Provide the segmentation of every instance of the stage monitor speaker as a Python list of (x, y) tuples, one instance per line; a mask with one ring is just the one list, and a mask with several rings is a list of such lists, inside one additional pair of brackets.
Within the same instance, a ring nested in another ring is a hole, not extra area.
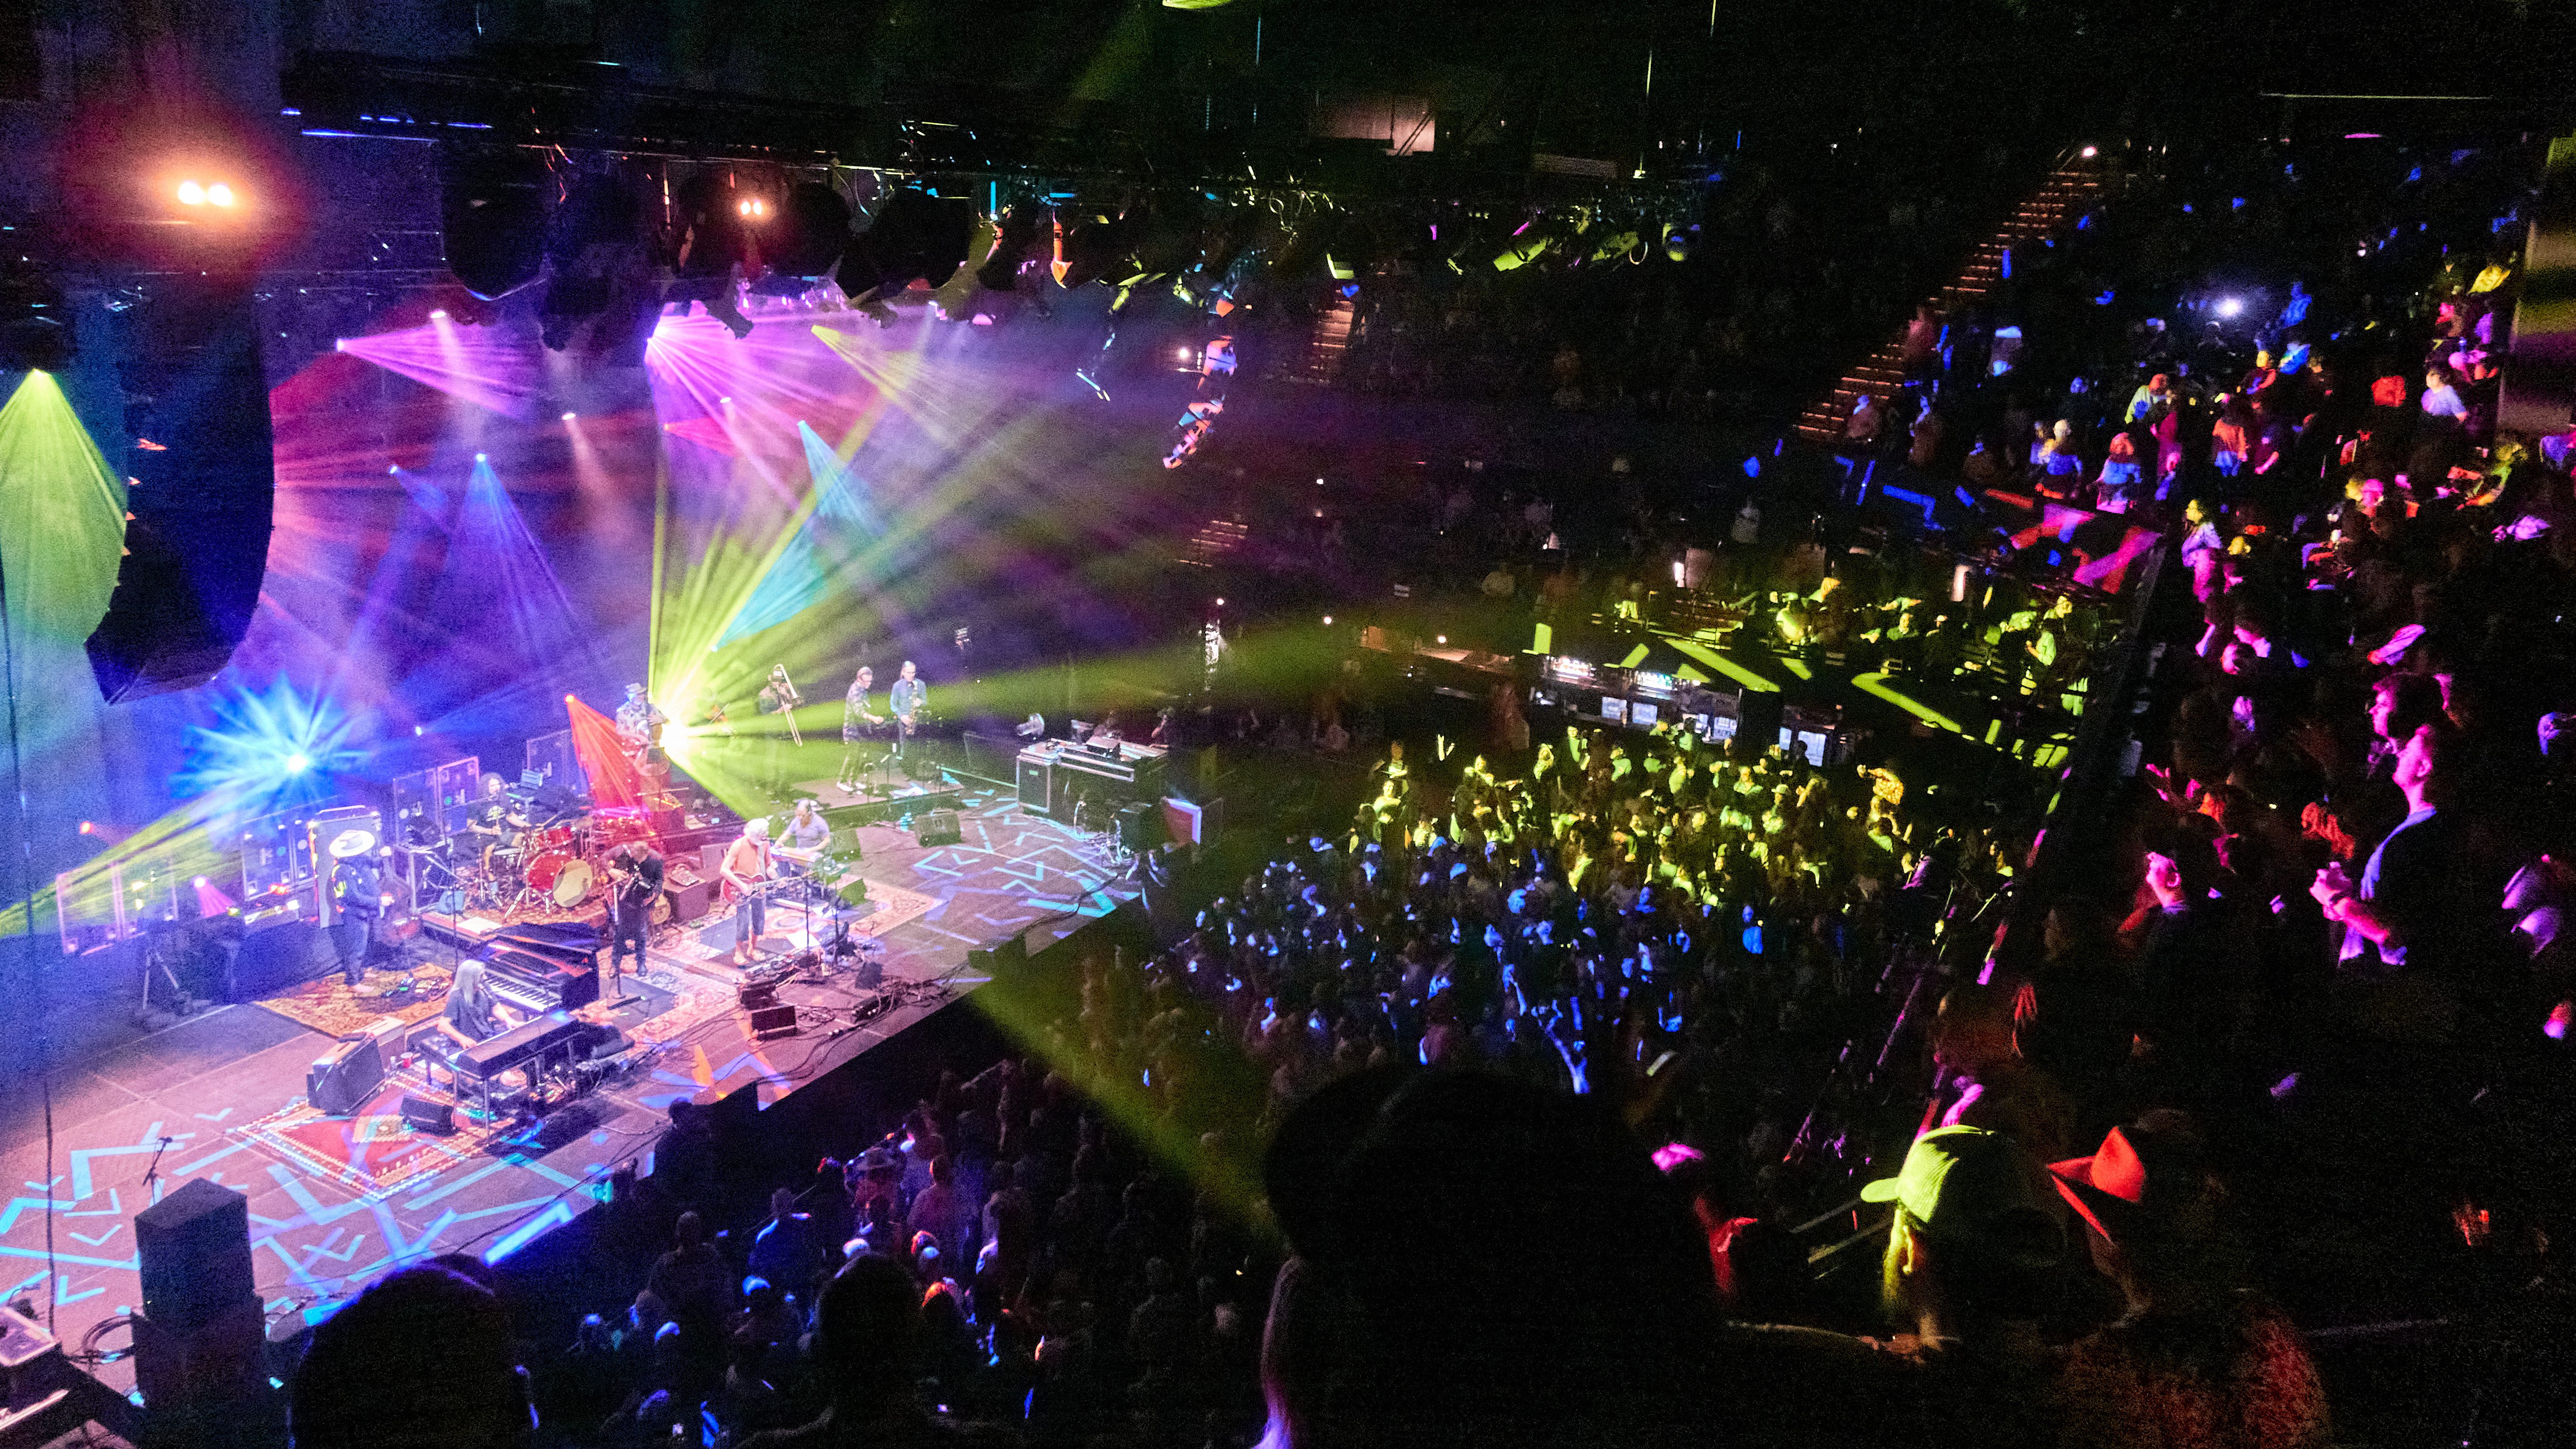
[(957, 844), (962, 842), (962, 828), (958, 814), (952, 810), (933, 810), (920, 817), (917, 833), (918, 843), (923, 846)]
[(672, 909), (672, 921), (679, 925), (698, 920), (708, 913), (711, 901), (712, 883), (681, 866), (672, 868), (666, 876), (667, 893)]
[(352, 1116), (366, 1105), (384, 1079), (383, 1057), (372, 1035), (341, 1042), (313, 1063), (308, 1073), (307, 1098), (316, 1109), (330, 1116)]
[(202, 1324), (177, 1329), (147, 1315), (137, 1317), (133, 1328), (136, 1382), (155, 1426), (171, 1444), (213, 1444), (244, 1441), (223, 1435), (223, 1426), (258, 1398), (266, 1369), (268, 1344), (263, 1306), (256, 1297), (245, 1297)]
[(85, 645), (98, 686), (109, 704), (202, 685), (224, 668), (247, 630), (261, 592), (271, 536), (275, 490), (273, 438), (255, 302), (245, 281), (219, 275), (195, 279), (184, 273), (160, 278), (122, 330), (128, 340), (116, 367), (127, 402), (123, 428), (148, 444), (123, 456), (137, 485), (128, 493), (124, 549), (109, 607)]
[[(134, 1217), (143, 1313), (166, 1331), (183, 1334), (210, 1324), (241, 1302), (257, 1303), (248, 1229), (247, 1197), (202, 1177), (187, 1182)], [(256, 1313), (253, 1334), (258, 1337)]]
[(452, 1134), (455, 1130), (452, 1105), (405, 1093), (401, 1100), (400, 1114), (405, 1123), (415, 1130), (442, 1135)]
[(1117, 837), (1121, 846), (1132, 853), (1141, 854), (1167, 842), (1170, 836), (1158, 802), (1139, 801), (1120, 806), (1117, 813)]
[(737, 1003), (743, 1010), (756, 1013), (777, 1006), (777, 984), (773, 981), (744, 982), (737, 989)]
[(749, 1016), (749, 1029), (756, 1040), (767, 1040), (796, 1034), (798, 1030), (795, 1007), (786, 1003), (752, 1010)]

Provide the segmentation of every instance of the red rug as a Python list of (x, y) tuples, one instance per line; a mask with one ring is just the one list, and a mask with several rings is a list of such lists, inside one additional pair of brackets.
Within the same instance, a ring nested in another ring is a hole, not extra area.
[(407, 1087), (390, 1082), (354, 1116), (326, 1117), (304, 1101), (241, 1128), (245, 1134), (283, 1152), (309, 1168), (369, 1192), (389, 1190), (479, 1154), (492, 1131), (470, 1121), (461, 1108), (455, 1115), (457, 1131), (443, 1135), (412, 1128), (398, 1111)]

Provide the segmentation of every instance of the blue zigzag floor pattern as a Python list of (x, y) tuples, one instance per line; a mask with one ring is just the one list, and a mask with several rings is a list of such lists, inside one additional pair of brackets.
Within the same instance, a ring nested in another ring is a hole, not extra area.
[[(503, 1139), (482, 1156), (383, 1191), (328, 1174), (242, 1134), (240, 1128), (301, 1100), (308, 1068), (330, 1039), (253, 1005), (227, 1007), (55, 1072), (51, 1172), (38, 1120), (0, 1121), (0, 1298), (32, 1297), (41, 1317), (50, 1304), (68, 1345), (101, 1320), (134, 1309), (140, 1293), (132, 1215), (187, 1180), (204, 1176), (249, 1197), (255, 1277), (273, 1321), (298, 1312), (316, 1319), (389, 1268), (445, 1252), (508, 1252), (592, 1205), (616, 1163), (649, 1157), (674, 1099), (713, 1100), (756, 1079), (772, 1101), (919, 1021), (939, 1002), (912, 1003), (827, 1044), (819, 1030), (768, 1045), (747, 1040), (740, 1013), (728, 1009), (672, 1040), (645, 1065), (557, 1113), (545, 1130)], [(968, 950), (1025, 930), (1033, 953), (1139, 893), (1112, 865), (1102, 841), (1020, 810), (1008, 795), (972, 791), (961, 802), (961, 843), (925, 849), (893, 826), (862, 826), (866, 876), (936, 897), (937, 904), (886, 936), (886, 981), (951, 981), (966, 991), (983, 980), (961, 972)], [(828, 1012), (855, 1004), (858, 991), (839, 977), (830, 986), (787, 987), (781, 999)], [(100, 1376), (120, 1392), (132, 1389), (130, 1359), (107, 1367)], [(655, 959), (651, 974), (680, 973), (678, 961)], [(49, 1202), (54, 1240), (50, 1270), (46, 1242)]]

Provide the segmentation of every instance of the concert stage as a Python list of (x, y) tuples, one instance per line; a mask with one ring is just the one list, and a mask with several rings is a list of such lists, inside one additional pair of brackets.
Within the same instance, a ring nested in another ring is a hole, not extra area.
[[(616, 1021), (637, 1043), (635, 1065), (533, 1122), (486, 1131), (463, 1113), (454, 1136), (419, 1133), (404, 1123), (395, 1076), (354, 1117), (318, 1117), (304, 1100), (307, 1070), (333, 1039), (257, 1004), (221, 1008), (54, 1073), (54, 1173), (47, 1184), (43, 1122), (17, 1109), (0, 1126), (0, 1166), (16, 1189), (0, 1215), (1, 1288), (46, 1303), (46, 1198), (52, 1198), (59, 1279), (51, 1285), (66, 1343), (140, 1300), (131, 1214), (200, 1175), (249, 1195), (257, 1281), (274, 1330), (299, 1311), (314, 1317), (396, 1264), (452, 1251), (505, 1257), (605, 1196), (607, 1174), (629, 1158), (648, 1165), (673, 1100), (713, 1101), (755, 1082), (766, 1106), (901, 1033), (984, 980), (965, 971), (968, 950), (1026, 932), (1032, 955), (1139, 894), (1132, 881), (1114, 878), (1106, 843), (1021, 810), (1008, 794), (977, 788), (953, 792), (963, 831), (958, 844), (930, 847), (887, 825), (860, 828), (872, 908), (851, 931), (881, 941), (883, 1010), (843, 964), (822, 985), (790, 981), (778, 999), (799, 1009), (797, 1035), (752, 1041), (721, 952), (702, 938), (709, 920), (663, 928)], [(774, 913), (762, 949), (778, 956), (804, 947), (794, 913)], [(112, 1388), (133, 1387), (129, 1359), (100, 1371)], [(422, 957), (424, 980), (446, 959), (443, 951)]]

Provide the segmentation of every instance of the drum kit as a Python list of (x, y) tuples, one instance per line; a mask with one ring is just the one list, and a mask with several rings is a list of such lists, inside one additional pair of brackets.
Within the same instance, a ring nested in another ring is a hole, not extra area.
[(465, 908), (506, 914), (531, 906), (573, 910), (592, 897), (605, 876), (600, 862), (606, 851), (632, 840), (652, 841), (655, 833), (641, 817), (602, 812), (586, 818), (573, 815), (528, 826), (483, 846), (479, 856), (469, 855), (462, 861), (432, 858), (428, 873), (438, 881), (438, 894)]

